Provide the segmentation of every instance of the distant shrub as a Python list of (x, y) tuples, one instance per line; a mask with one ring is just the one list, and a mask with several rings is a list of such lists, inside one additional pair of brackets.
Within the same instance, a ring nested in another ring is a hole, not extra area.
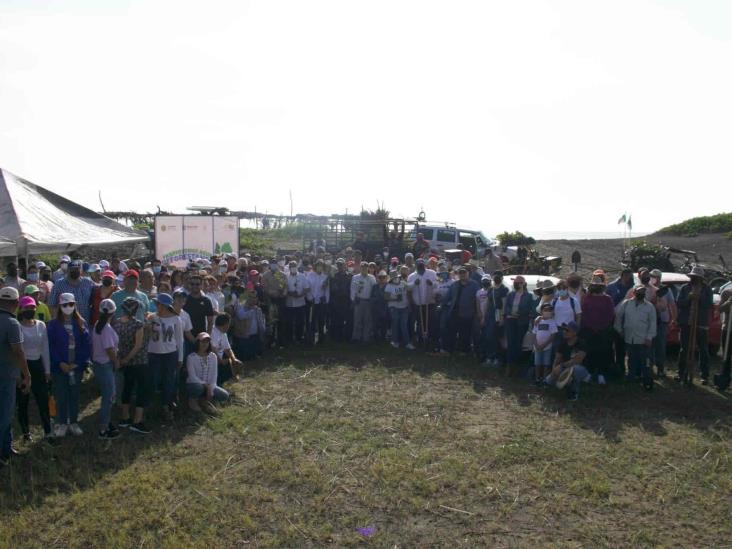
[(532, 237), (525, 235), (519, 231), (513, 232), (503, 232), (496, 237), (502, 246), (524, 246), (536, 244), (536, 240)]
[(732, 213), (721, 213), (711, 216), (705, 216), (692, 218), (677, 224), (672, 225), (665, 227), (658, 231), (658, 234), (674, 235), (679, 236), (696, 236), (700, 234), (719, 233), (725, 233), (728, 237), (732, 230)]

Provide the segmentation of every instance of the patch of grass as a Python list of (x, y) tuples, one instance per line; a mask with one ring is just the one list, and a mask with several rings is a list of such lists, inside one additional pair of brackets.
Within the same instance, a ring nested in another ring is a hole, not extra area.
[[(629, 386), (590, 387), (577, 403), (567, 403), (557, 391), (539, 391), (529, 384), (478, 369), (469, 359), (442, 359), (379, 348), (332, 346), (298, 350), (269, 357), (233, 388), (238, 396), (214, 418), (183, 417), (172, 427), (151, 421), (155, 433), (145, 436), (124, 435), (111, 443), (100, 443), (89, 434), (80, 439), (65, 439), (53, 449), (40, 442), (20, 447), (27, 454), (0, 473), (0, 547), (178, 547), (461, 546), (716, 546), (732, 538), (729, 513), (732, 497), (732, 406), (727, 399), (702, 387), (691, 394), (668, 380), (651, 396)], [(93, 384), (84, 384), (84, 426), (92, 433), (98, 399)], [(356, 528), (375, 526), (375, 535), (366, 539)]]
[(698, 217), (692, 218), (677, 224), (671, 225), (663, 228), (656, 234), (663, 234), (681, 236), (695, 236), (700, 234), (719, 233), (732, 233), (732, 213), (722, 213), (714, 215)]

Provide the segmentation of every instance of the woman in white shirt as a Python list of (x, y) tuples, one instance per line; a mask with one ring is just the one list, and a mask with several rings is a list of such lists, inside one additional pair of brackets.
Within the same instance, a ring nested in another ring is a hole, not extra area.
[[(20, 323), (23, 336), (23, 347), (31, 377), (31, 391), (38, 407), (40, 417), (44, 432), (44, 436), (48, 438), (52, 436), (50, 423), (49, 402), (50, 360), (46, 325), (42, 321), (34, 319), (36, 312), (36, 303), (33, 297), (24, 296), (19, 303), (18, 319)], [(29, 428), (29, 421), (28, 408), (31, 394), (18, 390), (17, 397), (18, 420), (22, 430), (24, 439), (28, 441), (32, 440)]]
[(217, 357), (212, 348), (210, 334), (201, 331), (196, 337), (196, 351), (188, 355), (186, 364), (187, 368), (187, 392), (189, 399), (189, 406), (192, 411), (199, 411), (215, 412), (215, 407), (211, 404), (211, 400), (224, 401), (229, 401), (229, 393), (216, 385), (218, 372)]

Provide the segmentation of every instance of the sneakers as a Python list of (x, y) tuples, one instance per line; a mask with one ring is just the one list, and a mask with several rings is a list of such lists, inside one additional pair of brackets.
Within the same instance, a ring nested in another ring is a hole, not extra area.
[(123, 428), (128, 428), (132, 425), (132, 421), (129, 418), (125, 419), (119, 420), (118, 427)]
[(83, 435), (83, 431), (79, 425), (78, 423), (74, 423), (70, 425), (69, 426), (69, 430), (71, 434), (75, 436), (79, 436)]
[(62, 438), (66, 436), (68, 429), (68, 425), (66, 424), (56, 424), (54, 427), (54, 437), (57, 438)]
[(141, 434), (148, 434), (152, 431), (146, 427), (144, 423), (141, 422), (130, 425), (129, 430)]
[(606, 385), (606, 381), (604, 375), (600, 374), (598, 374), (597, 379), (597, 383), (600, 385)]
[(119, 431), (112, 431), (112, 430), (108, 428), (108, 429), (104, 431), (100, 431), (98, 435), (98, 438), (104, 440), (110, 440), (116, 438), (120, 435)]
[(414, 350), (416, 349), (414, 345), (411, 343), (409, 343), (404, 347), (409, 350)]
[(398, 349), (399, 347), (399, 343), (395, 342), (391, 342), (390, 344), (392, 348)]

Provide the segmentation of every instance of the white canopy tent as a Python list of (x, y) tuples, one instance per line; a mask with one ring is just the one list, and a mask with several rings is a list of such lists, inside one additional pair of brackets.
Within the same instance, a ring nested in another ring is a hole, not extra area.
[(17, 248), (14, 242), (0, 237), (0, 257), (17, 256)]
[[(129, 228), (115, 221), (10, 173), (6, 170), (0, 169), (0, 255), (6, 256), (11, 255), (23, 257), (46, 253), (61, 253), (73, 250), (83, 245), (104, 245), (140, 242), (148, 239), (147, 235)], [(6, 253), (6, 244), (12, 253)], [(14, 244), (15, 250), (10, 249)]]

